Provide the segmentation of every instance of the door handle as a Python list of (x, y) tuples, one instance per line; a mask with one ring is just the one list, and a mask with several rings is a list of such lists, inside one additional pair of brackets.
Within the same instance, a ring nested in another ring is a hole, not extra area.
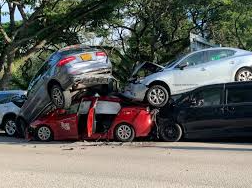
[(230, 64), (235, 64), (235, 61), (230, 61)]

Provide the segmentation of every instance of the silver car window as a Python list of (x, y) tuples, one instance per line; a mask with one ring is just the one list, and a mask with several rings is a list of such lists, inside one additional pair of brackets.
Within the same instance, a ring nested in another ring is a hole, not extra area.
[(87, 114), (90, 108), (91, 102), (92, 101), (82, 101), (79, 108), (79, 114)]
[(192, 66), (204, 63), (206, 62), (205, 59), (204, 55), (205, 55), (204, 51), (200, 52), (198, 52), (188, 56), (188, 57), (181, 61), (181, 63), (188, 63), (188, 66)]
[(119, 103), (118, 102), (104, 101), (98, 101), (97, 103), (96, 110), (96, 114), (116, 114), (120, 111), (121, 107)]
[(229, 50), (223, 49), (225, 50), (211, 50), (207, 52), (207, 61), (214, 61), (219, 60), (233, 56), (235, 53), (235, 51), (233, 50)]

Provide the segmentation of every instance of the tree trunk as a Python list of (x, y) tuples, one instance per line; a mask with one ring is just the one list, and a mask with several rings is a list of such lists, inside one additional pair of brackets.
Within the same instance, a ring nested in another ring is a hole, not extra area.
[(12, 77), (12, 62), (14, 61), (15, 55), (15, 50), (10, 51), (6, 56), (7, 56), (7, 61), (6, 65), (2, 65), (4, 66), (4, 71), (3, 76), (0, 82), (0, 89), (2, 90), (6, 90), (10, 89), (10, 84)]

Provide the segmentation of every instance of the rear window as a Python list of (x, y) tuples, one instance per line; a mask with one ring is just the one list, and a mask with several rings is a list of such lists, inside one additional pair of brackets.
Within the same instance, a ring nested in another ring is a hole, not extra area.
[(227, 103), (229, 104), (246, 103), (251, 103), (252, 101), (252, 86), (248, 87), (241, 87), (229, 88), (227, 91)]

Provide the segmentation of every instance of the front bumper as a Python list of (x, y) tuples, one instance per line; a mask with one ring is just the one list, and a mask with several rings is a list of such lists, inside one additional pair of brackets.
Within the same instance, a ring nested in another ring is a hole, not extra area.
[(146, 93), (148, 89), (148, 87), (143, 84), (139, 83), (138, 84), (130, 83), (129, 85), (125, 87), (124, 92), (121, 94), (125, 97), (138, 101), (143, 101), (145, 97)]

